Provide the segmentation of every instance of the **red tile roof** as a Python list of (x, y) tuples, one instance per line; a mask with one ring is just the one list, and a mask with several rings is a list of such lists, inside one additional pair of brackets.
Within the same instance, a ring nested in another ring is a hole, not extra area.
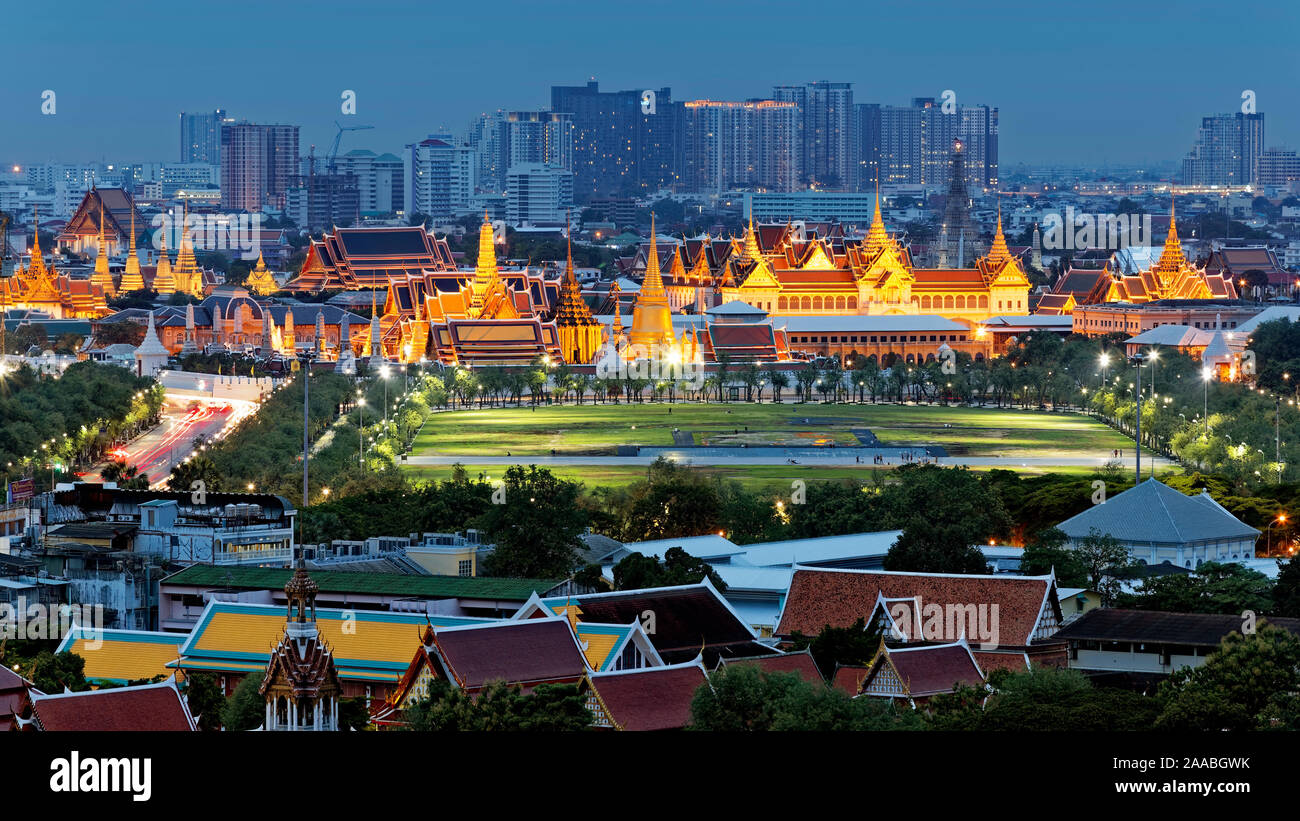
[(696, 690), (707, 682), (705, 671), (700, 664), (693, 662), (674, 666), (606, 673), (592, 673), (589, 679), (601, 702), (618, 727), (625, 730), (657, 730), (682, 728), (690, 722), (690, 706)]
[(192, 731), (196, 729), (194, 720), (175, 685), (170, 681), (164, 683), (54, 695), (32, 694), (33, 714), (42, 729), (48, 731)]
[(806, 651), (744, 659), (729, 659), (723, 660), (722, 664), (727, 665), (749, 664), (757, 667), (765, 672), (796, 672), (808, 683), (826, 684), (810, 653)]
[(993, 670), (1002, 669), (1010, 670), (1014, 672), (1022, 672), (1028, 669), (1024, 653), (1013, 653), (991, 652), (972, 650), (972, 654), (986, 675)]
[(873, 670), (885, 663), (886, 656), (898, 674), (906, 689), (908, 695), (914, 698), (942, 693), (952, 692), (956, 685), (982, 685), (984, 679), (966, 646), (958, 644), (888, 649), (879, 656)]
[(797, 631), (807, 635), (816, 635), (826, 626), (849, 627), (859, 618), (867, 619), (873, 614), (879, 596), (889, 599), (920, 597), (923, 608), (929, 604), (948, 605), (998, 605), (999, 645), (1028, 645), (1032, 639), (1044, 602), (1053, 586), (1051, 577), (902, 573), (883, 571), (832, 571), (800, 568), (794, 573), (785, 605), (775, 632), (780, 636), (788, 636)]
[(870, 667), (861, 666), (837, 665), (833, 678), (832, 686), (851, 696), (856, 696), (860, 690), (861, 682), (868, 672)]
[(493, 680), (524, 685), (551, 682), (570, 682), (580, 680), (586, 669), (585, 662), (567, 622), (559, 617), (502, 623), (481, 627), (434, 629), (434, 635), (437, 651), (450, 667), (450, 671), (462, 688), (474, 690)]

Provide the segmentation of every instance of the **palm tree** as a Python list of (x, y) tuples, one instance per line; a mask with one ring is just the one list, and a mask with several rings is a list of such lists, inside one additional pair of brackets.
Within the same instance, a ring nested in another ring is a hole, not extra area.
[(789, 379), (786, 373), (773, 367), (767, 371), (767, 377), (772, 385), (775, 402), (781, 402), (781, 390), (789, 386)]

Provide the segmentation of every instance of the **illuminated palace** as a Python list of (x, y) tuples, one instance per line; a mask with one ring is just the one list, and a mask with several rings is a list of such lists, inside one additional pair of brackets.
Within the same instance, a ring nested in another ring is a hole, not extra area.
[[(740, 300), (776, 316), (844, 316), (933, 315), (975, 324), (995, 316), (1027, 315), (1030, 284), (1018, 258), (1009, 252), (999, 219), (991, 249), (970, 268), (917, 268), (908, 249), (886, 231), (877, 199), (873, 222), (865, 238), (857, 240), (835, 235), (820, 236), (788, 225), (749, 225), (742, 239), (717, 240), (706, 237), (674, 245), (663, 287), (673, 308), (702, 312), (712, 305)], [(634, 267), (643, 267), (649, 251), (641, 250)]]
[(58, 273), (53, 264), (46, 264), (39, 240), (39, 220), (36, 237), (24, 264), (21, 260), (10, 278), (0, 278), (0, 307), (43, 310), (55, 319), (96, 318), (110, 314), (104, 284), (91, 279), (76, 278)]

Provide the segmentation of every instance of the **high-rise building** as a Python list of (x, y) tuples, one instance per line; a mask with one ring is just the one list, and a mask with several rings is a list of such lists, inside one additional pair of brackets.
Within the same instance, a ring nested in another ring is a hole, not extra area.
[(218, 109), (211, 112), (180, 112), (180, 151), (179, 162), (184, 163), (201, 163), (215, 166), (220, 165), (221, 131), (222, 126), (230, 122), (224, 110)]
[(961, 139), (964, 145), (963, 158), (967, 186), (996, 190), (998, 183), (998, 109), (984, 105), (958, 105), (949, 113), (944, 112), (942, 102), (932, 98), (914, 98), (910, 106), (858, 106), (858, 122), (869, 125), (869, 130), (859, 133), (859, 158), (861, 173), (871, 174), (869, 178), (860, 180), (860, 188), (871, 184), (878, 168), (881, 184), (897, 184), (939, 186), (948, 185), (951, 167), (951, 151), (954, 140)]
[(676, 118), (670, 88), (601, 92), (595, 80), (584, 86), (552, 86), (551, 112), (571, 115), (573, 124), (573, 164), (575, 197), (583, 204), (594, 197), (652, 192), (673, 184), (674, 135)]
[(571, 171), (573, 167), (573, 145), (574, 125), (572, 115), (567, 113), (544, 111), (514, 111), (505, 113), (502, 123), (501, 148), (503, 152), (504, 167), (508, 169), (516, 165), (535, 163), (559, 167)]
[(494, 112), (480, 114), (472, 119), (468, 130), (467, 143), (475, 153), (477, 165), (476, 172), (476, 188), (479, 192), (497, 194), (504, 189), (506, 165), (503, 165), (503, 125), (506, 114), (502, 109)]
[(223, 208), (233, 210), (258, 211), (266, 207), (283, 208), (287, 190), (294, 185), (299, 175), (299, 126), (243, 122), (223, 124), (221, 131), (221, 204)]
[(676, 164), (679, 185), (683, 190), (697, 192), (718, 192), (740, 188), (761, 188), (788, 193), (802, 187), (800, 168), (803, 154), (799, 128), (800, 110), (796, 103), (767, 100), (739, 102), (697, 100), (682, 103), (679, 109), (680, 122), (677, 145), (679, 158)]
[(801, 170), (803, 180), (807, 185), (830, 190), (851, 190), (856, 186), (857, 156), (853, 132), (854, 121), (853, 92), (850, 84), (818, 81), (799, 85), (775, 86), (772, 97), (778, 101), (795, 103), (799, 106), (802, 150)]
[(314, 232), (341, 227), (351, 227), (360, 217), (360, 202), (357, 178), (351, 174), (337, 173), (310, 173), (298, 179), (297, 184), (286, 192), (284, 214), (298, 226)]
[(468, 211), (475, 191), (475, 178), (478, 165), (478, 155), (467, 141), (458, 140), (449, 135), (434, 135), (408, 147), (411, 153), (411, 211), (439, 219), (447, 218)]
[(391, 153), (379, 155), (370, 150), (356, 149), (336, 158), (332, 172), (355, 177), (358, 191), (360, 213), (364, 216), (390, 214), (405, 210), (404, 162), (401, 158)]
[(1274, 148), (1260, 153), (1257, 184), (1262, 187), (1294, 187), (1300, 180), (1300, 156), (1297, 152), (1278, 148)]
[(558, 166), (536, 163), (526, 163), (513, 166), (508, 170), (506, 187), (507, 221), (513, 225), (562, 225), (573, 202), (573, 173)]
[(1264, 150), (1264, 113), (1247, 114), (1239, 112), (1204, 117), (1193, 146), (1182, 162), (1181, 182), (1186, 185), (1242, 186), (1258, 184), (1259, 160)]

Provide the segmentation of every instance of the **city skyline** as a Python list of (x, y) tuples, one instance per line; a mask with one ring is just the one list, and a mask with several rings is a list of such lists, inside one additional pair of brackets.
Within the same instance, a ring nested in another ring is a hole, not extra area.
[[(399, 3), (347, 23), (360, 47), (339, 44), (329, 61), (319, 62), (320, 44), (346, 6), (326, 3), (317, 22), (300, 22), (288, 9), (258, 8), (258, 31), (244, 31), (244, 15), (202, 20), (191, 8), (157, 5), (178, 32), (200, 27), (217, 47), (187, 51), (183, 71), (147, 73), (140, 92), (103, 90), (74, 60), (51, 61), (40, 38), (21, 38), (10, 51), (18, 65), (43, 67), (19, 72), (23, 80), (0, 89), (0, 102), (13, 118), (0, 144), (0, 159), (10, 163), (62, 161), (175, 161), (179, 112), (224, 109), (233, 119), (301, 125), (302, 154), (327, 152), (339, 122), (375, 126), (365, 135), (346, 135), (343, 147), (393, 151), (438, 131), (462, 135), (472, 117), (482, 111), (547, 109), (551, 87), (599, 80), (602, 90), (670, 87), (674, 100), (769, 98), (774, 86), (821, 80), (852, 83), (855, 101), (897, 105), (952, 89), (959, 104), (984, 104), (1001, 109), (1001, 161), (1008, 170), (1019, 164), (1121, 165), (1178, 162), (1190, 148), (1202, 117), (1241, 110), (1243, 90), (1254, 91), (1256, 110), (1269, 113), (1268, 145), (1294, 145), (1300, 115), (1281, 104), (1294, 96), (1295, 74), (1283, 36), (1296, 10), (1191, 3), (1123, 22), (1119, 3), (1102, 2), (1064, 34), (1059, 22), (1029, 17), (1031, 6), (998, 13), (946, 3), (926, 9), (868, 9), (832, 2), (823, 16), (804, 25), (812, 36), (774, 45), (782, 60), (710, 58), (722, 27), (732, 39), (761, 44), (776, 8), (757, 14), (668, 3), (654, 10), (658, 20), (679, 22), (669, 51), (654, 37), (645, 46), (656, 59), (628, 61), (629, 43), (644, 26), (644, 11), (620, 8), (597, 20), (583, 15), (580, 4), (556, 3), (543, 10), (508, 2), (493, 18), (495, 36), (485, 37), (477, 19), (454, 19)], [(97, 4), (74, 2), (70, 11), (106, 43), (132, 41), (151, 14), (115, 18)], [(1193, 59), (1201, 45), (1221, 36), (1225, 26), (1252, 30), (1256, 44), (1249, 63)], [(376, 48), (397, 21), (408, 32), (426, 24), (433, 34), (412, 39), (409, 50)], [(852, 25), (822, 27), (819, 20), (839, 17), (869, 25), (872, 31), (908, 31), (910, 36), (871, 37)], [(312, 67), (309, 78), (266, 69), (272, 62)], [(51, 12), (33, 9), (32, 29), (43, 30), (58, 24)], [(356, 115), (339, 110), (345, 89), (356, 92)], [(55, 115), (41, 115), (42, 93), (55, 91)], [(582, 52), (562, 47), (566, 40), (585, 43)], [(295, 36), (272, 39), (281, 30)]]

